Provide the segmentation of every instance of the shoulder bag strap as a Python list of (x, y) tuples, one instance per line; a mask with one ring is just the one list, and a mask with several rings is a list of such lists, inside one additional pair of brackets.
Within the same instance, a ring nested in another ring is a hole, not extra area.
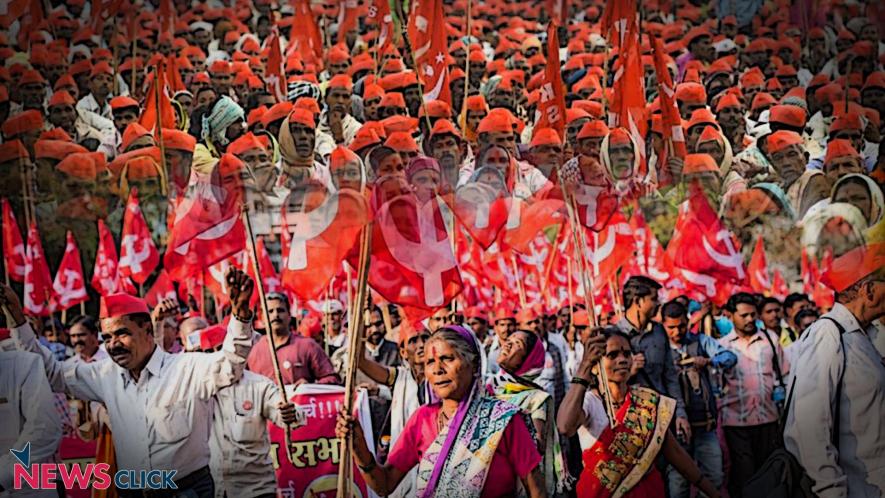
[(834, 422), (831, 438), (835, 447), (839, 450), (839, 431), (840, 423), (841, 403), (840, 405), (843, 380), (847, 361), (847, 353), (845, 349), (844, 338), (845, 330), (839, 322), (830, 317), (825, 316), (820, 318), (826, 319), (833, 323), (838, 330), (839, 334), (840, 349), (842, 350), (842, 368), (839, 375), (839, 379), (836, 387), (836, 391), (834, 413)]
[(769, 335), (767, 330), (762, 330), (761, 332), (764, 336), (769, 344), (772, 350), (773, 359), (772, 360), (774, 370), (779, 384), (785, 388), (786, 387), (782, 373), (780, 368), (779, 361), (776, 348), (774, 343)]

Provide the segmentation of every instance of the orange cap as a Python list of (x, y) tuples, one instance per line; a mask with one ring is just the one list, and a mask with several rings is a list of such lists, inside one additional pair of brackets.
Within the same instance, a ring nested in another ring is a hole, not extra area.
[(193, 154), (196, 143), (196, 138), (189, 134), (183, 131), (173, 129), (163, 128), (162, 132), (163, 144), (166, 149), (182, 151)]
[(541, 129), (537, 129), (533, 131), (533, 136), (530, 145), (531, 148), (547, 145), (555, 145), (562, 146), (562, 140), (555, 129), (549, 128), (543, 128)]
[(351, 77), (347, 75), (343, 74), (338, 74), (330, 79), (327, 86), (327, 89), (338, 88), (343, 88), (351, 92), (353, 88), (353, 83)]
[(360, 163), (360, 158), (353, 151), (340, 145), (339, 145), (330, 153), (329, 165), (329, 169), (333, 171), (353, 162)]
[(57, 91), (53, 94), (48, 103), (48, 107), (63, 105), (75, 105), (76, 103), (72, 96), (65, 90), (60, 90), (62, 91)]
[[(57, 170), (74, 177), (86, 180), (95, 180), (98, 170), (104, 168), (97, 168), (96, 162), (96, 153), (86, 152), (84, 153), (76, 153), (67, 155), (57, 166)], [(97, 153), (97, 155), (103, 160), (105, 156), (101, 153)]]
[(252, 133), (248, 132), (230, 143), (227, 148), (227, 152), (239, 156), (250, 150), (259, 149), (267, 150), (267, 142), (256, 136)]
[(349, 147), (354, 151), (358, 151), (367, 147), (378, 145), (382, 143), (381, 139), (372, 127), (362, 126), (357, 132)]
[(440, 119), (435, 122), (430, 134), (431, 138), (438, 135), (444, 135), (448, 134), (452, 135), (456, 137), (460, 140), (462, 137), (460, 133), (453, 123), (448, 119)]
[(688, 154), (685, 158), (684, 163), (683, 174), (695, 174), (709, 172), (718, 173), (719, 169), (713, 157), (708, 154), (701, 153), (703, 154)]
[(804, 128), (806, 121), (806, 114), (805, 110), (798, 106), (786, 104), (788, 105), (775, 105), (769, 109), (769, 123), (779, 123), (798, 128)]
[(135, 141), (145, 136), (150, 136), (150, 133), (141, 125), (137, 122), (132, 122), (125, 128), (122, 139), (121, 149), (125, 151)]
[(827, 143), (827, 149), (824, 160), (824, 165), (828, 165), (837, 158), (848, 157), (859, 159), (862, 158), (848, 139), (833, 139)]
[(395, 132), (390, 134), (384, 144), (386, 146), (398, 152), (411, 152), (418, 153), (419, 149), (417, 144), (413, 137), (407, 132)]
[(35, 144), (35, 159), (50, 159), (58, 161), (62, 160), (67, 156), (75, 153), (88, 152), (88, 150), (81, 146), (71, 142), (59, 140), (38, 140)]
[(6, 139), (9, 139), (20, 134), (31, 131), (38, 131), (44, 127), (43, 117), (40, 111), (34, 110), (27, 110), (10, 117), (3, 123), (0, 127)]
[(109, 103), (112, 111), (118, 110), (123, 108), (134, 107), (139, 108), (139, 103), (130, 97), (126, 96), (118, 96), (110, 99)]
[(792, 145), (803, 145), (804, 143), (801, 136), (796, 133), (796, 132), (784, 130), (780, 130), (773, 133), (768, 137), (767, 141), (769, 153), (773, 153), (781, 151)]
[(483, 95), (473, 95), (468, 97), (466, 101), (466, 106), (468, 111), (479, 112), (483, 111), (488, 112), (489, 108)]
[(696, 83), (682, 83), (678, 85), (677, 84), (675, 96), (678, 101), (697, 104), (705, 104), (707, 99), (706, 91), (703, 85)]
[(822, 281), (837, 292), (842, 292), (869, 275), (885, 267), (885, 243), (877, 242), (853, 249), (833, 260), (829, 268), (822, 275)]
[(314, 115), (309, 111), (305, 109), (292, 109), (288, 116), (289, 123), (298, 123), (312, 129), (316, 129), (316, 124)]
[(577, 139), (598, 138), (604, 138), (610, 131), (606, 124), (601, 120), (590, 120), (582, 126), (576, 137)]
[(12, 140), (0, 144), (0, 164), (12, 161), (23, 160), (28, 160), (30, 156), (26, 148), (25, 148), (20, 140)]

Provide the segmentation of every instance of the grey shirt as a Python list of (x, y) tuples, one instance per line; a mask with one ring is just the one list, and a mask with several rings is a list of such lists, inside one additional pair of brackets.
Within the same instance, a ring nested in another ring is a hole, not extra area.
[[(885, 363), (866, 332), (847, 308), (837, 302), (826, 316), (837, 321), (845, 330), (841, 346), (837, 327), (830, 320), (819, 319), (799, 338), (790, 405), (784, 433), (785, 447), (800, 463), (815, 483), (812, 491), (824, 498), (848, 497), (855, 498), (879, 497), (885, 495), (885, 382)], [(838, 448), (833, 445), (832, 434), (836, 408), (841, 410), (836, 436)], [(843, 379), (840, 400), (835, 398), (840, 375)], [(843, 374), (843, 357), (846, 367)]]
[(686, 417), (686, 412), (676, 369), (671, 350), (668, 336), (661, 325), (654, 322), (649, 323), (644, 332), (640, 332), (624, 317), (614, 325), (630, 337), (633, 353), (642, 353), (645, 357), (645, 366), (638, 372), (634, 379), (642, 386), (650, 388), (677, 401), (676, 417)]

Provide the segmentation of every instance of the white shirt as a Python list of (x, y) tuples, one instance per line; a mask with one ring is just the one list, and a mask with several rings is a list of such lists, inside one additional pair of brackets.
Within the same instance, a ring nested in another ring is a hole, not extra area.
[[(30, 454), (31, 463), (51, 463), (62, 437), (61, 422), (57, 411), (54, 406), (54, 398), (45, 374), (40, 356), (35, 354), (21, 351), (0, 351), (0, 422), (0, 445), (4, 450), (0, 455), (0, 484), (7, 490), (13, 490), (13, 467), (17, 461), (7, 449), (21, 450), (29, 441), (31, 445)], [(43, 491), (13, 491), (14, 496), (57, 496), (55, 490)]]
[(113, 116), (111, 107), (109, 103), (110, 97), (106, 98), (104, 105), (100, 107), (97, 101), (91, 93), (89, 93), (78, 101), (76, 105), (76, 109), (81, 112), (77, 113), (82, 116), (84, 112), (90, 112), (96, 114), (101, 117), (113, 121)]
[(80, 362), (58, 362), (48, 350), (39, 345), (28, 322), (11, 330), (18, 348), (42, 354), (52, 389), (80, 399), (103, 402), (106, 406), (114, 433), (114, 442), (118, 468), (136, 470), (177, 470), (176, 478), (180, 479), (208, 465), (212, 398), (220, 389), (236, 382), (242, 375), (251, 346), (251, 325), (231, 319), (221, 351), (214, 353), (184, 353), (172, 355), (156, 347), (136, 382), (128, 372), (111, 360), (87, 364)]
[[(866, 332), (861, 330), (858, 320), (841, 304), (837, 302), (827, 316), (839, 322), (845, 329), (841, 348), (837, 329), (831, 321), (822, 319), (813, 324), (798, 341), (797, 361), (794, 365), (795, 383), (792, 388), (792, 404), (789, 408), (784, 434), (785, 447), (800, 463), (815, 483), (812, 489), (821, 498), (851, 497), (879, 497), (885, 494), (885, 373), (885, 364)], [(842, 408), (837, 433), (838, 449), (832, 445), (831, 431), (837, 406)], [(834, 398), (841, 373), (842, 378), (841, 399)], [(843, 373), (843, 357), (846, 367)]]
[(218, 391), (213, 401), (213, 419), (210, 436), (210, 468), (215, 484), (215, 497), (222, 498), (226, 493), (228, 497), (255, 496), (276, 491), (276, 479), (270, 455), (271, 447), (266, 423), (270, 421), (280, 427), (286, 427), (276, 404), (282, 399), (278, 388), (270, 379), (246, 370), (239, 382)]

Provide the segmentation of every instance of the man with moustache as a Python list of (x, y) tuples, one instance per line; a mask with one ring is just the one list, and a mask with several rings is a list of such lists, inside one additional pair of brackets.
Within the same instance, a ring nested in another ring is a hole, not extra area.
[[(238, 381), (242, 374), (251, 344), (251, 322), (253, 314), (249, 305), (254, 286), (252, 279), (239, 270), (231, 269), (226, 276), (232, 314), (222, 351), (210, 354), (168, 354), (155, 344), (148, 307), (142, 299), (124, 294), (114, 294), (103, 298), (100, 316), (102, 331), (108, 336), (107, 349), (112, 360), (88, 364), (74, 361), (58, 362), (47, 349), (40, 346), (24, 315), (18, 298), (8, 286), (0, 286), (0, 304), (12, 319), (12, 336), (19, 349), (41, 354), (52, 388), (82, 399), (101, 402), (106, 406), (114, 433), (115, 452), (118, 468), (138, 471), (175, 470), (171, 478), (177, 487), (177, 493), (205, 497), (214, 494), (214, 484), (209, 468), (209, 433), (212, 396), (221, 389)], [(121, 496), (142, 496), (144, 490), (118, 490)]]
[(458, 176), (464, 160), (466, 149), (466, 144), (463, 140), (461, 135), (452, 122), (446, 119), (439, 119), (434, 125), (425, 144), (429, 156), (437, 160), (440, 166), (444, 185), (449, 188), (445, 190), (453, 190), (458, 182)]
[(291, 318), (288, 298), (281, 293), (268, 293), (266, 298), (269, 315), (269, 332), (257, 341), (248, 359), (249, 370), (274, 380), (275, 375), (267, 341), (273, 338), (284, 384), (297, 386), (306, 383), (331, 384), (339, 384), (340, 380), (329, 358), (318, 343), (311, 338), (291, 333)]

